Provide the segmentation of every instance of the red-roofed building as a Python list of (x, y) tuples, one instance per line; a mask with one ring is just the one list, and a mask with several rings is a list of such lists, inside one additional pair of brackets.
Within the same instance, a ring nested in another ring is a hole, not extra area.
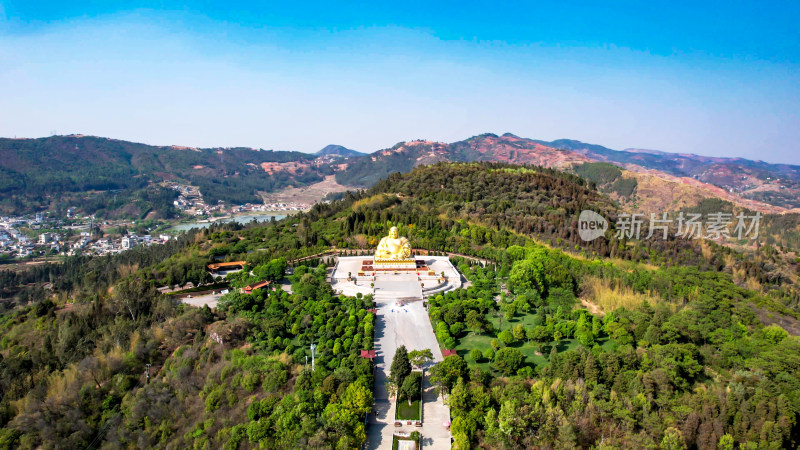
[(360, 355), (363, 358), (374, 359), (376, 355), (374, 350), (361, 350)]
[(270, 285), (271, 281), (264, 280), (254, 284), (249, 285), (243, 288), (243, 293), (247, 294), (251, 294), (253, 290), (257, 289), (261, 289), (266, 287)]
[(443, 351), (442, 349), (442, 354), (445, 358), (452, 355), (457, 355), (457, 351), (454, 349), (444, 349)]
[(210, 271), (215, 272), (222, 270), (226, 270), (241, 269), (248, 263), (245, 261), (231, 261), (233, 262), (212, 263), (207, 266)]

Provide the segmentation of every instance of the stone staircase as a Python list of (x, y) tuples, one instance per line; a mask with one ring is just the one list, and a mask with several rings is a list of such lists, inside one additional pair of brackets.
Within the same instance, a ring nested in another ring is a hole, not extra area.
[(423, 298), (422, 289), (416, 275), (392, 275), (384, 278), (379, 276), (375, 279), (374, 296), (375, 301), (386, 302), (401, 300), (420, 300)]
[(447, 292), (456, 288), (447, 281), (444, 282), (439, 284), (435, 286), (429, 287), (425, 287), (422, 291), (423, 297), (426, 298), (438, 294)]
[(407, 301), (417, 300), (421, 300), (423, 297), (421, 291), (417, 294), (412, 295), (407, 291), (380, 291), (376, 289), (374, 296), (374, 300), (377, 302)]
[(460, 277), (457, 278), (453, 277), (447, 277), (445, 281), (429, 287), (427, 285), (423, 290), (423, 296), (426, 298), (434, 295), (451, 291), (460, 288), (462, 285)]

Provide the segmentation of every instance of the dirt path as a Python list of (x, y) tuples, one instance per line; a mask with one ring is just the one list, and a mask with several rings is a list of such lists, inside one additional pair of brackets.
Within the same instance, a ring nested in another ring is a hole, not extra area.
[(581, 298), (581, 304), (588, 309), (591, 314), (602, 318), (605, 314), (603, 310), (597, 305), (591, 302), (584, 298)]

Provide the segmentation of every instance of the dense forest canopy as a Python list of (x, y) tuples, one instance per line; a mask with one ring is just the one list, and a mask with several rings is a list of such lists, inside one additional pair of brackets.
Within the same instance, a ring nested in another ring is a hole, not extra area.
[[(615, 240), (611, 235), (588, 244), (576, 238), (574, 224), (580, 210), (591, 207), (613, 217), (617, 207), (580, 178), (541, 168), (482, 163), (434, 165), (391, 177), (367, 191), (346, 193), (342, 199), (280, 221), (263, 224), (222, 224), (187, 234), (168, 245), (136, 249), (113, 257), (75, 258), (18, 272), (0, 271), (5, 310), (0, 319), (0, 448), (151, 447), (176, 448), (358, 448), (365, 440), (364, 416), (372, 409), (373, 365), (359, 351), (371, 349), (377, 318), (370, 311), (372, 298), (335, 295), (325, 280), (331, 248), (350, 253), (373, 247), (391, 226), (398, 226), (417, 249), (463, 254), (450, 258), (470, 282), (469, 287), (429, 298), (429, 317), (440, 346), (458, 352), (431, 369), (431, 381), (448, 397), (455, 448), (796, 448), (800, 443), (800, 340), (794, 327), (800, 314), (796, 261), (774, 246), (742, 251), (706, 242)], [(259, 279), (279, 280), (288, 265), (292, 293), (270, 287), (245, 294), (232, 289), (215, 309), (189, 307), (158, 291), (158, 287), (213, 281), (205, 265), (218, 260), (245, 260), (247, 270), (224, 279), (233, 289)], [(318, 346), (315, 372), (306, 363), (311, 342)]]
[[(213, 205), (220, 201), (230, 204), (242, 204), (248, 202), (260, 202), (259, 191), (269, 192), (288, 186), (297, 186), (319, 181), (334, 171), (326, 165), (310, 166), (314, 156), (298, 152), (259, 150), (247, 148), (216, 148), (198, 149), (178, 147), (161, 147), (90, 136), (54, 136), (40, 139), (0, 139), (0, 210), (5, 214), (22, 214), (55, 207), (60, 203), (71, 202), (88, 214), (106, 209), (115, 210), (129, 204), (136, 199), (152, 203), (155, 210), (165, 203), (159, 199), (151, 199), (144, 193), (154, 183), (165, 181), (178, 181), (198, 187), (206, 202)], [(267, 173), (259, 164), (297, 162), (306, 164), (297, 170)], [(170, 207), (173, 199), (167, 199)]]

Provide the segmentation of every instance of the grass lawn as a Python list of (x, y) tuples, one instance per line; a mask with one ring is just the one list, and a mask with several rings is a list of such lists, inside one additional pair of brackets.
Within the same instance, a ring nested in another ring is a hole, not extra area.
[[(467, 361), (470, 367), (478, 366), (484, 370), (491, 370), (490, 362), (482, 357), (477, 363), (469, 356), (470, 350), (478, 348), (482, 353), (491, 348), (490, 342), (497, 337), (486, 334), (477, 334), (469, 332), (459, 339), (456, 349), (459, 355)], [(542, 355), (537, 355), (539, 347), (537, 343), (531, 343), (524, 341), (512, 343), (509, 347), (518, 349), (525, 357), (525, 363), (534, 366), (538, 369), (549, 363), (549, 358), (554, 342), (550, 342), (542, 345)], [(523, 316), (518, 316), (510, 321), (504, 321), (503, 329), (509, 329), (521, 322), (526, 328), (532, 326), (532, 314)], [(557, 345), (557, 353), (577, 349), (580, 345), (576, 339), (562, 339)], [(596, 341), (606, 351), (612, 350), (615, 344), (609, 338), (601, 338)], [(497, 317), (492, 320), (497, 326)]]
[[(470, 366), (478, 366), (485, 370), (490, 370), (490, 365), (489, 361), (483, 358), (476, 364), (469, 355), (470, 351), (475, 348), (479, 349), (482, 353), (491, 348), (490, 342), (495, 336), (483, 335), (476, 335), (471, 332), (460, 339), (456, 349), (459, 355), (467, 361)], [(550, 351), (552, 347), (553, 343), (543, 344), (543, 355), (538, 355), (534, 354), (538, 351), (538, 344), (523, 342), (512, 343), (509, 347), (518, 349), (525, 357), (525, 363), (539, 368), (548, 363)], [(577, 347), (578, 343), (570, 339), (565, 339), (560, 342), (558, 349), (559, 353), (568, 349)]]
[[(495, 313), (486, 318), (497, 331), (492, 335), (485, 333), (479, 334), (469, 331), (461, 335), (455, 348), (458, 354), (467, 362), (469, 367), (478, 367), (487, 371), (493, 371), (490, 362), (483, 357), (477, 362), (472, 359), (469, 354), (472, 349), (479, 349), (482, 353), (491, 348), (491, 340), (496, 338), (500, 331), (500, 317)], [(525, 357), (525, 363), (539, 369), (549, 363), (549, 356), (556, 342), (543, 343), (541, 355), (536, 354), (539, 350), (538, 344), (523, 340), (511, 344), (509, 347), (518, 349)], [(521, 323), (525, 329), (534, 327), (534, 313), (530, 312), (526, 314), (517, 314), (511, 320), (502, 319), (502, 330), (510, 330)], [(562, 339), (558, 344), (557, 349), (558, 353), (578, 348), (581, 344), (575, 339)], [(617, 345), (606, 336), (595, 341), (607, 352), (613, 350)], [(440, 340), (440, 348), (445, 348)]]
[(401, 420), (421, 420), (421, 412), (420, 414), (421, 405), (420, 400), (416, 400), (412, 402), (410, 407), (406, 399), (401, 401), (397, 402), (396, 415), (396, 419)]
[[(510, 320), (502, 319), (502, 330), (510, 330), (521, 323), (525, 328), (534, 327), (534, 321), (533, 323), (534, 316), (533, 312), (526, 314), (517, 314)], [(496, 312), (487, 318), (491, 322), (495, 329), (498, 329), (500, 324), (500, 318)]]
[[(420, 448), (420, 442), (415, 441), (409, 437), (405, 437), (393, 436), (392, 449), (395, 450), (405, 450), (416, 449)], [(421, 435), (420, 440), (421, 442)]]

